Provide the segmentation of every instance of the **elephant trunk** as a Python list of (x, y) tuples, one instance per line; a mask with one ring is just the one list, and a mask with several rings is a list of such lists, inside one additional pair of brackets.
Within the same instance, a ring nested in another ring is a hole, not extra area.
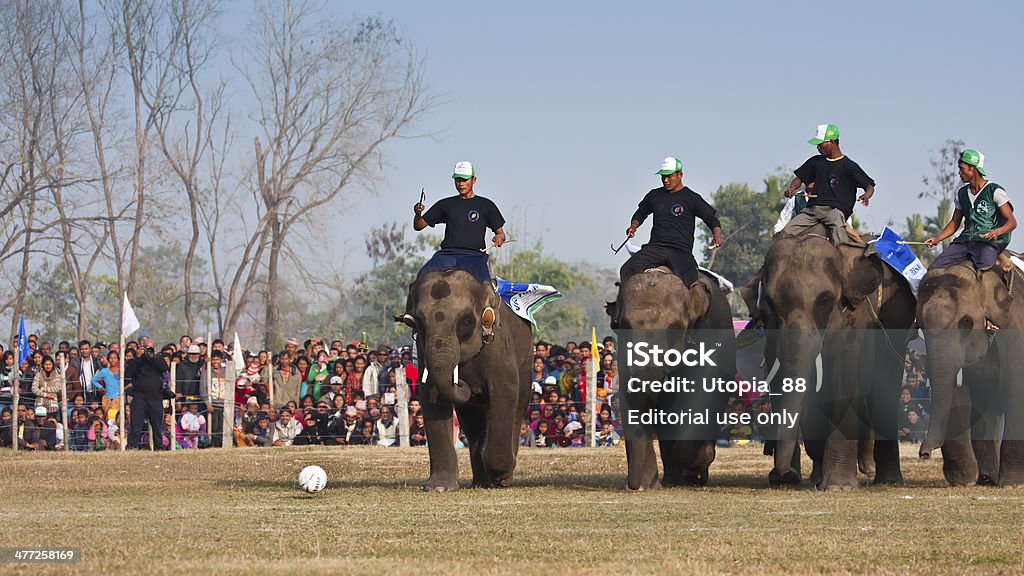
[[(805, 394), (814, 390), (818, 384), (819, 372), (817, 359), (821, 352), (823, 335), (819, 329), (783, 329), (779, 335), (779, 361), (780, 369), (771, 383), (772, 392), (782, 391), (782, 397), (777, 401), (773, 399), (772, 403), (774, 412), (786, 411), (791, 414), (800, 414), (801, 425), (792, 429), (780, 428), (776, 431), (778, 442), (775, 454), (775, 469), (781, 474), (788, 470), (796, 450), (799, 431), (798, 428), (804, 428), (806, 416), (803, 409)], [(803, 392), (795, 385), (802, 378), (805, 387)], [(783, 378), (789, 379), (790, 386), (784, 391)]]
[(447, 400), (457, 405), (465, 404), (470, 398), (471, 394), (469, 386), (458, 377), (459, 347), (450, 339), (439, 337), (435, 337), (430, 340), (429, 350), (426, 355), (424, 369), (426, 382), (435, 387), (441, 396)]
[(931, 393), (931, 413), (927, 435), (918, 452), (922, 458), (928, 458), (933, 450), (942, 447), (950, 432), (949, 425), (958, 373), (964, 366), (965, 355), (959, 332), (954, 330), (935, 330), (926, 332), (928, 373)]

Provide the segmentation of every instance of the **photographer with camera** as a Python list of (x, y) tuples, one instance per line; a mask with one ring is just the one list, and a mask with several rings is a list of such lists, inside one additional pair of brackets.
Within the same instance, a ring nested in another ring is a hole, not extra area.
[[(163, 401), (171, 392), (164, 387), (163, 374), (169, 370), (168, 360), (173, 350), (167, 346), (157, 355), (153, 346), (147, 346), (138, 358), (126, 362), (125, 370), (126, 380), (132, 383), (128, 385), (132, 397), (131, 406), (131, 425), (128, 442), (129, 447), (137, 447), (146, 422), (148, 421), (153, 430), (152, 438), (160, 438), (164, 435)], [(160, 443), (154, 443), (155, 449), (161, 449)]]

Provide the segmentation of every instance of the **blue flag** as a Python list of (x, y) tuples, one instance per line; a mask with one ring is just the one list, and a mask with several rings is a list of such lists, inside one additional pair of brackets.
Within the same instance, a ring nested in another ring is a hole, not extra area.
[(25, 317), (21, 316), (19, 326), (17, 338), (18, 354), (18, 363), (19, 367), (30, 355), (31, 351), (28, 346), (27, 336), (25, 327), (24, 318)]
[(917, 296), (919, 282), (928, 270), (909, 247), (901, 243), (903, 238), (886, 226), (878, 237), (873, 242), (882, 260), (893, 268), (907, 279), (915, 296)]

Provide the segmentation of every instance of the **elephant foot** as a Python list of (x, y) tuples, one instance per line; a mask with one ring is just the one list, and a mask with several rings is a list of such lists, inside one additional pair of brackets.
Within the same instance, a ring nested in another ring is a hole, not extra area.
[(701, 470), (689, 470), (683, 474), (683, 479), (686, 484), (690, 486), (702, 487), (707, 485), (709, 478), (709, 474), (707, 469)]
[(1004, 469), (1000, 472), (998, 486), (1005, 488), (1024, 488), (1024, 471), (1008, 471)]
[(944, 476), (948, 484), (955, 487), (964, 487), (969, 486), (977, 481), (978, 475), (976, 471), (948, 470), (944, 470)]
[(976, 483), (979, 486), (998, 486), (998, 482), (989, 474), (985, 473), (980, 473)]
[(864, 459), (858, 458), (858, 471), (862, 474), (869, 476), (874, 475), (876, 471), (873, 459)]
[(840, 491), (853, 490), (859, 488), (859, 482), (855, 474), (853, 477), (840, 479), (830, 476), (825, 478), (820, 483), (815, 485), (818, 490), (823, 491)]
[(431, 476), (422, 487), (423, 491), (430, 492), (448, 492), (458, 490), (459, 486), (457, 480), (450, 478), (444, 478)]
[(662, 488), (662, 484), (660, 480), (656, 478), (651, 482), (644, 484), (634, 484), (630, 482), (627, 483), (627, 490), (634, 491), (638, 492), (642, 491), (658, 489)]
[(906, 482), (900, 471), (890, 472), (885, 472), (879, 471), (875, 476), (870, 485), (887, 485), (891, 486), (898, 485), (902, 485)]
[(768, 474), (769, 487), (776, 488), (794, 486), (798, 486), (801, 482), (800, 476), (792, 470), (788, 470), (781, 475), (777, 470), (773, 469)]
[(811, 484), (816, 486), (824, 482), (824, 472), (822, 466), (817, 462), (813, 462), (812, 469), (808, 480), (812, 483)]

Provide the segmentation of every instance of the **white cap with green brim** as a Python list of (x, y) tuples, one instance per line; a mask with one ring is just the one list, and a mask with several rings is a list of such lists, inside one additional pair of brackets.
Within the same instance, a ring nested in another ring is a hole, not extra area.
[(976, 150), (968, 149), (961, 154), (960, 161), (971, 166), (974, 166), (982, 176), (986, 176), (986, 173), (984, 169), (985, 155)]
[(670, 175), (682, 171), (682, 165), (679, 159), (672, 157), (666, 157), (663, 161), (660, 170), (656, 173), (659, 175)]
[(819, 145), (823, 142), (837, 140), (839, 139), (839, 127), (833, 124), (823, 124), (817, 126), (815, 137), (809, 140), (808, 143), (815, 146)]
[(467, 161), (461, 161), (456, 163), (454, 169), (452, 177), (456, 179), (472, 179), (475, 175), (474, 168), (471, 162)]

